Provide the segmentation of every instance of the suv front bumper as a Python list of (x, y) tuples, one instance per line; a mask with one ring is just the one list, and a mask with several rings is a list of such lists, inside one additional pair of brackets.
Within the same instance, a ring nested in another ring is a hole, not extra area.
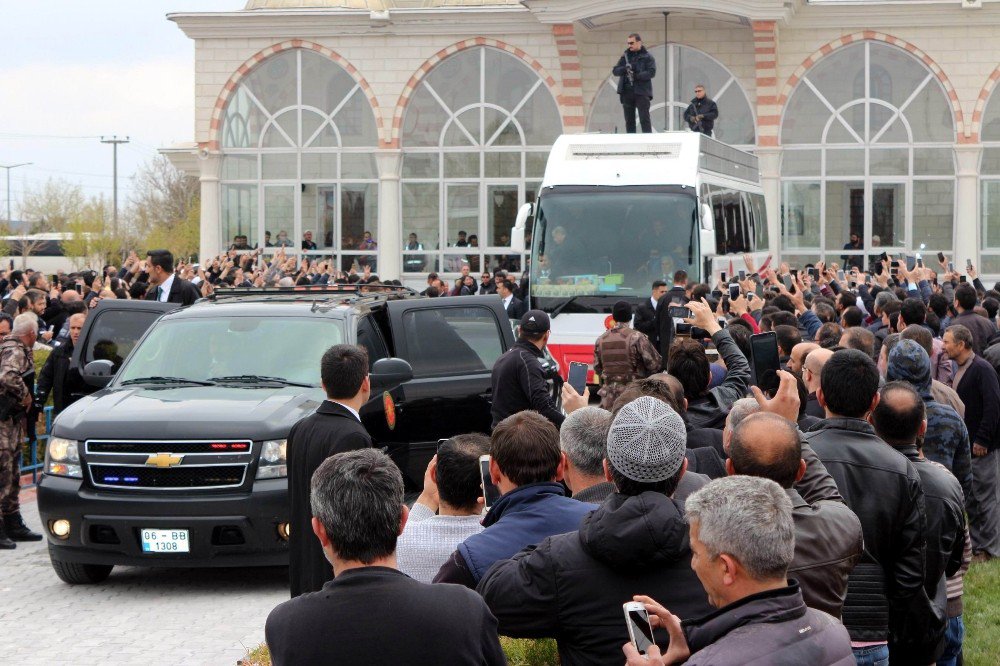
[[(72, 563), (166, 567), (223, 567), (288, 565), (288, 542), (279, 536), (278, 525), (288, 522), (287, 479), (256, 480), (251, 493), (189, 493), (183, 496), (134, 492), (106, 492), (86, 488), (80, 479), (43, 475), (38, 487), (38, 505), (51, 556), (55, 560)], [(142, 528), (183, 529), (189, 530), (190, 553), (143, 553), (140, 537)], [(71, 528), (68, 537), (62, 540), (51, 533), (50, 525), (58, 519), (70, 520)]]

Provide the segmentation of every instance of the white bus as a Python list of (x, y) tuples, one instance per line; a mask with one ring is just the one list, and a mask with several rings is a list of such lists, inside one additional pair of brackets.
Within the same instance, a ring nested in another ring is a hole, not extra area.
[(768, 254), (767, 220), (756, 157), (698, 133), (670, 132), (655, 134), (615, 135), (561, 135), (551, 150), (537, 202), (521, 207), (512, 238), (521, 239), (528, 216), (535, 216), (531, 235), (529, 307), (547, 311), (553, 319), (549, 347), (565, 375), (570, 361), (592, 363), (595, 339), (611, 324), (610, 311), (616, 300), (628, 300), (635, 306), (649, 299), (652, 281), (662, 279), (670, 286), (676, 270), (686, 270), (689, 281), (714, 283), (720, 273), (743, 268), (742, 254), (752, 253), (758, 268)]

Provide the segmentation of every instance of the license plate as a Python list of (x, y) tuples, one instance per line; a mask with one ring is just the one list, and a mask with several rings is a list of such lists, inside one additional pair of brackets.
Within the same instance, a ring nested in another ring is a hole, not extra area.
[(186, 553), (190, 552), (189, 530), (152, 529), (142, 528), (141, 533), (142, 551), (150, 553)]

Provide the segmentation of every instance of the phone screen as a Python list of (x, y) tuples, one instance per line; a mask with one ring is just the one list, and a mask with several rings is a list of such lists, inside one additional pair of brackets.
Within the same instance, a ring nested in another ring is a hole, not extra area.
[(649, 622), (648, 613), (644, 608), (636, 608), (630, 604), (626, 604), (625, 612), (630, 638), (633, 643), (640, 654), (646, 655), (653, 642), (653, 634), (651, 626)]
[(939, 262), (944, 263), (945, 261), (945, 256), (942, 251), (937, 253), (939, 254), (937, 254)]
[(960, 282), (963, 283), (967, 283), (967, 276), (963, 275), (961, 275), (960, 278)]
[(843, 270), (839, 270), (838, 269), (837, 274), (838, 281), (844, 281), (846, 276), (845, 277), (845, 273)]
[(954, 263), (952, 262), (948, 262), (948, 268), (949, 272), (954, 272)]
[(582, 395), (586, 387), (586, 380), (588, 372), (588, 364), (580, 362), (571, 362), (568, 375), (568, 382), (578, 394)]
[(740, 286), (735, 284), (729, 285), (729, 296), (731, 300), (737, 300), (740, 296)]
[(480, 470), (485, 502), (485, 508), (488, 509), (494, 505), (499, 500), (501, 493), (498, 487), (492, 483), (490, 472), (490, 455), (484, 455), (480, 457)]
[(739, 279), (742, 283), (746, 278), (746, 274), (744, 270), (740, 270), (738, 273)]
[(674, 319), (685, 319), (692, 318), (692, 313), (689, 308), (681, 306), (670, 306), (668, 310), (668, 315)]
[(972, 263), (971, 259), (967, 259), (966, 264), (967, 268), (972, 268)]
[(913, 271), (916, 266), (916, 258), (913, 256), (906, 256), (906, 263), (907, 271)]
[(726, 283), (727, 281), (727, 274), (724, 270), (722, 273), (721, 271), (721, 281), (722, 283)]
[(791, 291), (793, 287), (792, 276), (787, 274), (782, 277), (785, 286), (787, 290)]
[(751, 348), (751, 361), (753, 376), (753, 383), (759, 387), (764, 394), (773, 395), (776, 391), (780, 382), (777, 372), (780, 368), (780, 361), (776, 333), (774, 331), (752, 335), (750, 340)]

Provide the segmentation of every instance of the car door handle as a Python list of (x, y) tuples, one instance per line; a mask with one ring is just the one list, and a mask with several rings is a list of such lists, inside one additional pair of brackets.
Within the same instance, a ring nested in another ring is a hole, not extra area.
[(483, 393), (478, 394), (478, 397), (484, 400), (492, 400), (492, 389), (489, 390)]

